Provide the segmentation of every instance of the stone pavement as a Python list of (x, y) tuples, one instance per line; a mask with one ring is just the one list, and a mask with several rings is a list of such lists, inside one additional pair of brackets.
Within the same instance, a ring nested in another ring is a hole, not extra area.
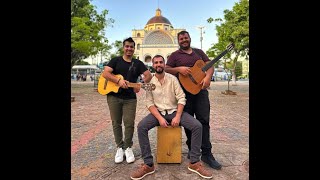
[[(96, 180), (105, 179), (109, 180), (120, 179), (130, 179), (130, 173), (137, 168), (139, 164), (143, 163), (137, 137), (137, 129), (135, 128), (133, 143), (133, 149), (136, 159), (135, 163), (127, 164), (125, 160), (119, 164), (114, 164), (114, 157), (116, 149), (108, 107), (105, 96), (100, 95), (95, 89), (93, 81), (80, 82), (71, 81), (71, 94), (75, 97), (75, 101), (71, 103), (71, 180)], [(211, 110), (210, 116), (212, 152), (215, 157), (223, 166), (221, 170), (217, 170), (209, 168), (213, 173), (213, 180), (249, 180), (249, 175), (249, 81), (237, 81), (237, 86), (230, 85), (230, 90), (235, 91), (238, 95), (225, 95), (220, 92), (227, 90), (227, 81), (219, 81), (217, 82), (212, 82), (209, 91)], [(187, 165), (190, 161), (186, 158), (188, 150), (185, 144), (186, 138), (183, 130), (182, 143), (182, 164), (157, 164), (155, 161), (156, 171), (154, 174), (146, 176), (144, 180), (159, 179), (166, 179), (170, 180), (177, 179), (203, 179), (198, 175), (193, 173), (187, 169)], [(135, 127), (142, 118), (149, 113), (144, 104), (145, 93), (142, 89), (137, 95), (138, 101)], [(154, 159), (156, 160), (156, 129), (149, 130), (149, 136)]]

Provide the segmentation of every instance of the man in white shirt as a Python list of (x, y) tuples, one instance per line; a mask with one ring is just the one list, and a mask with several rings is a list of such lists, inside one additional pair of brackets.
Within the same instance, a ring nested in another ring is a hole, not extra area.
[(155, 68), (155, 73), (150, 82), (156, 85), (155, 90), (146, 93), (146, 106), (151, 113), (141, 120), (138, 125), (138, 138), (144, 164), (131, 174), (131, 179), (136, 180), (141, 179), (147, 175), (155, 172), (155, 167), (153, 163), (153, 157), (151, 153), (150, 142), (149, 143), (148, 131), (156, 126), (167, 127), (171, 125), (173, 128), (180, 125), (192, 132), (192, 136), (190, 156), (190, 162), (188, 166), (189, 170), (196, 173), (204, 178), (212, 178), (212, 173), (204, 168), (200, 161), (201, 152), (200, 152), (202, 140), (202, 126), (200, 122), (186, 112), (183, 112), (184, 105), (186, 104), (186, 100), (185, 95), (177, 78), (174, 76), (164, 71), (165, 65), (164, 58), (160, 55), (155, 55), (152, 60), (154, 70)]

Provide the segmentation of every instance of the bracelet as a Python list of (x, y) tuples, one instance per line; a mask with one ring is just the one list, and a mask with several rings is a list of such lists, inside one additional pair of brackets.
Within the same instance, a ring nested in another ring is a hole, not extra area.
[(117, 83), (118, 85), (121, 79), (120, 77), (119, 80), (118, 79)]

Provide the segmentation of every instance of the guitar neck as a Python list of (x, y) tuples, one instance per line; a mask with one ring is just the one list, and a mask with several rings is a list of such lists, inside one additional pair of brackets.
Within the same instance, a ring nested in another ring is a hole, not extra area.
[(219, 60), (220, 60), (220, 58), (224, 56), (228, 51), (229, 50), (226, 50), (224, 51), (215, 58), (212, 60), (201, 69), (204, 73), (206, 71), (211, 67)]
[(141, 84), (137, 83), (128, 83), (127, 85), (128, 87), (139, 88), (141, 87)]

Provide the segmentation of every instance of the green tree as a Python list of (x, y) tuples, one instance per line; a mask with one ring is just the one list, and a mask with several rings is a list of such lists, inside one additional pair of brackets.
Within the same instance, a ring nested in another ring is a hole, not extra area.
[(96, 7), (90, 4), (89, 0), (71, 0), (71, 68), (79, 61), (81, 61), (89, 56), (93, 56), (99, 53), (103, 53), (107, 52), (110, 48), (107, 38), (104, 37), (104, 30), (107, 26), (107, 25), (111, 24), (115, 21), (110, 18), (106, 20), (106, 16), (109, 12), (107, 10), (103, 10), (99, 15), (95, 9)]
[(77, 65), (91, 65), (87, 62), (82, 60), (78, 61), (74, 64)]
[(236, 66), (235, 71), (236, 77), (238, 77), (242, 75), (242, 62), (240, 61), (238, 61)]
[[(224, 56), (224, 60), (230, 60), (232, 68), (230, 69), (232, 73), (232, 79), (235, 85), (236, 81), (236, 75), (235, 71), (237, 63), (238, 57), (242, 56), (248, 59), (249, 55), (249, 0), (241, 0), (234, 5), (232, 10), (224, 10), (224, 21), (219, 18), (214, 19), (211, 17), (207, 19), (207, 23), (217, 22), (221, 22), (221, 24), (216, 26), (217, 33), (218, 39), (218, 43), (214, 44), (207, 52), (209, 54), (215, 54), (215, 55), (219, 54), (226, 49), (226, 46), (231, 43), (231, 42), (235, 44), (234, 48), (231, 52)], [(233, 56), (230, 56), (232, 52)]]
[[(111, 58), (113, 58), (119, 56), (123, 56), (124, 53), (123, 48), (123, 42), (119, 40), (116, 40), (113, 44), (112, 42), (112, 46), (116, 49), (116, 52), (111, 54)], [(133, 55), (133, 58), (135, 58), (137, 57)]]
[[(215, 44), (206, 51), (206, 54), (210, 57), (214, 57), (218, 56), (221, 52), (225, 50), (225, 46), (221, 46), (223, 45), (218, 43), (216, 44)], [(226, 54), (223, 58), (222, 56), (221, 60), (215, 63), (214, 67), (218, 68), (220, 66), (218, 65), (223, 65), (224, 69), (228, 68), (227, 67), (226, 60), (227, 58), (225, 57), (230, 57), (230, 53)]]
[(112, 42), (112, 46), (116, 49), (116, 52), (111, 54), (111, 58), (117, 57), (118, 56), (122, 56), (124, 54), (123, 50), (123, 46), (122, 41), (118, 40), (116, 40), (113, 44)]

